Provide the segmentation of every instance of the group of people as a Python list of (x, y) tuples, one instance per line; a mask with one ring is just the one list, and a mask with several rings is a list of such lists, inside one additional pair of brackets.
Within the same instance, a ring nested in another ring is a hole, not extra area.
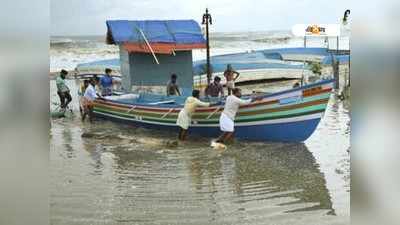
[[(209, 97), (220, 97), (224, 96), (224, 91), (223, 87), (221, 83), (221, 79), (219, 76), (215, 76), (212, 83), (211, 83), (206, 87), (205, 91), (205, 95)], [(224, 76), (226, 80), (226, 86), (228, 93), (230, 96), (232, 92), (235, 87), (235, 82), (238, 78), (239, 77), (239, 73), (237, 71), (233, 70), (232, 66), (228, 63), (227, 68), (224, 72)]]
[[(241, 89), (235, 87), (235, 80), (239, 77), (239, 73), (233, 70), (231, 65), (228, 64), (224, 74), (226, 81), (226, 85), (228, 92), (228, 96), (225, 103), (223, 111), (220, 116), (219, 121), (220, 130), (223, 132), (215, 142), (225, 143), (233, 137), (234, 129), (234, 122), (236, 114), (240, 106), (246, 105), (258, 100), (262, 100), (262, 97), (256, 97), (245, 100), (241, 99)], [(185, 102), (184, 107), (180, 112), (176, 123), (180, 128), (179, 137), (178, 135), (179, 140), (184, 141), (186, 138), (189, 127), (191, 123), (192, 116), (197, 107), (208, 107), (214, 105), (210, 103), (199, 101), (200, 90), (193, 90), (192, 96), (187, 98)], [(220, 97), (224, 96), (223, 86), (220, 84), (221, 78), (215, 75), (213, 82), (208, 85), (205, 91), (205, 95), (211, 97)], [(174, 83), (176, 83), (176, 74), (175, 79)]]
[[(232, 88), (232, 94), (227, 97), (225, 102), (224, 109), (220, 116), (219, 122), (220, 129), (222, 132), (221, 136), (215, 141), (221, 143), (225, 143), (233, 137), (234, 129), (234, 123), (235, 117), (238, 111), (240, 106), (246, 105), (258, 100), (262, 100), (262, 97), (256, 97), (249, 99), (244, 100), (240, 98), (242, 96), (240, 88)], [(180, 128), (179, 137), (178, 135), (179, 140), (184, 141), (186, 138), (188, 129), (191, 123), (192, 116), (197, 107), (208, 107), (213, 105), (211, 103), (203, 102), (199, 100), (199, 90), (193, 90), (192, 96), (187, 98), (185, 102), (184, 107), (180, 112), (176, 123)]]
[[(235, 87), (235, 80), (239, 77), (239, 73), (233, 70), (231, 65), (228, 64), (224, 73), (228, 94), (224, 108), (219, 120), (220, 130), (223, 132), (216, 142), (224, 143), (232, 138), (234, 130), (234, 122), (236, 114), (240, 106), (248, 104), (260, 98), (253, 98), (245, 100), (241, 99), (241, 89)], [(111, 75), (112, 70), (107, 68), (104, 75), (100, 79), (96, 76), (84, 81), (78, 93), (80, 97), (80, 110), (83, 122), (87, 115), (92, 123), (93, 118), (93, 104), (95, 99), (112, 95), (112, 88), (114, 81)], [(181, 128), (179, 134), (179, 140), (186, 140), (187, 132), (191, 123), (193, 114), (198, 107), (208, 107), (213, 105), (212, 103), (199, 101), (200, 95), (200, 90), (193, 90), (192, 95), (186, 99), (183, 109), (180, 112), (176, 124)], [(61, 70), (60, 75), (56, 78), (57, 92), (60, 99), (60, 108), (65, 111), (72, 99), (69, 89), (65, 82), (66, 77), (69, 73), (65, 70)], [(220, 77), (215, 76), (213, 82), (208, 85), (205, 91), (205, 95), (211, 97), (224, 97), (224, 92)], [(181, 95), (177, 81), (177, 75), (172, 73), (170, 81), (167, 84), (166, 92), (167, 96)]]
[[(112, 95), (112, 88), (115, 81), (111, 76), (112, 70), (108, 68), (105, 69), (105, 74), (100, 78), (95, 75), (91, 78), (83, 81), (80, 87), (78, 92), (79, 98), (79, 107), (83, 122), (85, 119), (87, 115), (91, 123), (93, 120), (93, 103), (96, 98), (101, 98), (104, 96), (108, 96)], [(65, 80), (69, 72), (63, 69), (60, 74), (56, 79), (57, 93), (60, 99), (60, 105), (61, 111), (65, 112), (65, 111), (72, 100), (72, 98), (69, 87), (67, 86)]]
[[(215, 76), (212, 82), (206, 87), (205, 91), (205, 95), (208, 97), (223, 97), (224, 95), (224, 89), (222, 84), (221, 83), (221, 79), (219, 76)], [(226, 80), (226, 86), (228, 93), (230, 96), (232, 92), (235, 87), (235, 82), (238, 78), (240, 73), (234, 70), (230, 64), (228, 64), (226, 69), (224, 72), (224, 76)], [(177, 82), (177, 76), (176, 74), (172, 74), (170, 80), (167, 84), (166, 92), (167, 96), (180, 96), (181, 94), (178, 83)]]

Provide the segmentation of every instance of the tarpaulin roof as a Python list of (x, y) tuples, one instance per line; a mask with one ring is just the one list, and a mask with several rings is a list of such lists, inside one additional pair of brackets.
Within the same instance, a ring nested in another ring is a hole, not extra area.
[(110, 44), (122, 44), (125, 48), (127, 50), (131, 52), (150, 52), (150, 48), (146, 45), (145, 38), (156, 53), (169, 53), (176, 50), (188, 50), (196, 48), (206, 48), (205, 44), (206, 42), (201, 31), (201, 29), (197, 22), (193, 20), (153, 20), (139, 21), (117, 20), (106, 21), (108, 30), (107, 35), (107, 42)]

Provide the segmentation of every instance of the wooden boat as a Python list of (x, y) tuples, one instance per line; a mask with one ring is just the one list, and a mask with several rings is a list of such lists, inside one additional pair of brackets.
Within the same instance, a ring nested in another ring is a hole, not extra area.
[[(94, 115), (97, 117), (155, 129), (162, 129), (177, 132), (176, 120), (186, 98), (196, 85), (193, 78), (196, 74), (193, 69), (192, 49), (206, 48), (206, 41), (197, 22), (193, 20), (141, 21), (132, 21), (119, 20), (115, 21), (107, 21), (107, 43), (119, 45), (120, 49), (120, 64), (123, 90), (135, 90), (134, 87), (143, 86), (164, 87), (171, 73), (180, 75), (178, 81), (184, 97), (177, 96), (169, 97), (164, 95), (127, 93), (95, 100), (94, 109)], [(262, 99), (240, 108), (235, 121), (235, 138), (259, 141), (299, 142), (306, 140), (313, 133), (322, 117), (327, 106), (333, 85), (333, 80), (331, 79), (271, 94), (262, 94)], [(189, 132), (196, 135), (216, 137), (220, 134), (219, 123), (220, 115), (224, 108), (224, 100), (214, 107), (199, 108), (194, 114)], [(233, 61), (234, 57), (230, 55), (226, 61), (220, 61), (220, 69), (224, 69), (225, 63)], [(243, 96), (247, 98), (252, 96)]]
[[(314, 132), (326, 109), (331, 93), (333, 86), (334, 79), (330, 79), (299, 87), (271, 94), (267, 94), (263, 95), (263, 99), (241, 107), (240, 108), (235, 120), (235, 137), (241, 139), (260, 141), (293, 142), (303, 142)], [(179, 111), (183, 108), (185, 97), (170, 97), (158, 95), (131, 95), (125, 98), (124, 95), (95, 101), (94, 112), (96, 117), (142, 126), (154, 129), (163, 129), (176, 132), (178, 129), (176, 122)], [(224, 104), (222, 101), (221, 104), (216, 106), (197, 109), (193, 116), (193, 120), (189, 132), (193, 134), (204, 136), (216, 137), (220, 134), (219, 125), (219, 117), (224, 108)]]

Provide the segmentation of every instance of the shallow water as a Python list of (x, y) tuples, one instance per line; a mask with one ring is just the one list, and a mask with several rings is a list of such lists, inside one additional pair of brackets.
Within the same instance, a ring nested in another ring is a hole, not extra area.
[[(349, 128), (350, 118), (348, 107), (342, 102), (332, 97), (324, 118), (313, 135), (305, 143), (299, 144), (268, 143), (237, 141), (224, 151), (216, 151), (209, 147), (210, 140), (206, 138), (190, 137), (186, 143), (175, 146), (170, 142), (177, 137), (174, 133), (150, 130), (104, 121), (97, 121), (93, 124), (81, 123), (78, 112), (65, 118), (51, 120), (50, 151), (51, 179), (51, 224), (233, 224), (349, 224), (350, 182)], [(55, 93), (51, 93), (51, 100), (57, 102)], [(76, 93), (76, 88), (71, 80), (72, 93)], [(73, 103), (77, 109), (76, 96)], [(55, 90), (53, 81), (50, 90)]]

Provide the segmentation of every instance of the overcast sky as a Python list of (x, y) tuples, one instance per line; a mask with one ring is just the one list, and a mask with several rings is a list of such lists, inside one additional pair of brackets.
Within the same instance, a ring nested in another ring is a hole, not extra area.
[[(347, 8), (351, 9), (353, 14), (352, 6), (358, 1), (340, 0), (51, 0), (51, 35), (100, 35), (105, 34), (106, 30), (105, 21), (111, 19), (128, 19), (133, 20), (156, 19), (196, 19), (200, 24), (202, 15), (207, 6), (213, 18), (212, 31), (218, 32), (241, 31), (252, 31), (275, 30), (290, 29), (294, 24), (301, 23), (337, 23)], [(357, 6), (362, 8), (362, 4), (357, 4)]]

